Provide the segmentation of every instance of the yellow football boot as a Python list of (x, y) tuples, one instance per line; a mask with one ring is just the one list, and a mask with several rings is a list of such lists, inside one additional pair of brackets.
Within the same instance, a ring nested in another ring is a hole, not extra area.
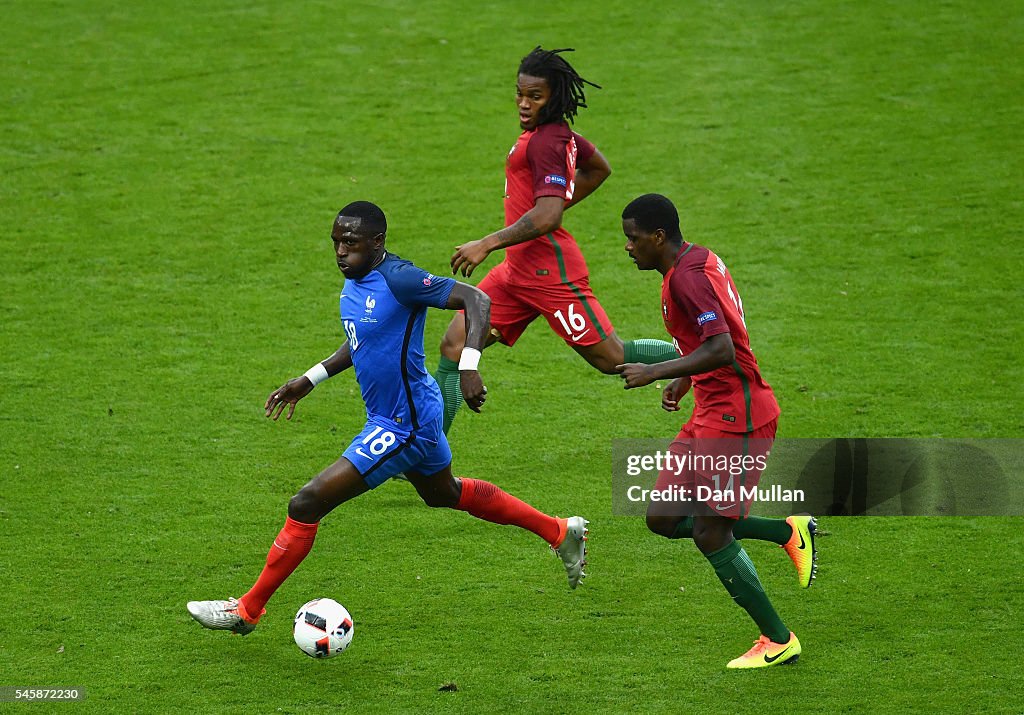
[(788, 643), (782, 644), (773, 642), (766, 636), (762, 635), (748, 652), (728, 663), (726, 668), (735, 669), (743, 669), (767, 667), (777, 665), (791, 664), (797, 661), (801, 652), (801, 645), (794, 633), (790, 631)]
[(793, 528), (793, 533), (789, 541), (781, 547), (785, 550), (796, 567), (799, 584), (803, 588), (807, 588), (815, 578), (817, 567), (817, 550), (815, 546), (816, 520), (810, 515), (789, 516), (785, 521)]

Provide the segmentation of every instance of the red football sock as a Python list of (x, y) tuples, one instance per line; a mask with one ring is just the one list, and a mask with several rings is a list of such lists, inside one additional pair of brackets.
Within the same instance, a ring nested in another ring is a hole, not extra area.
[(287, 517), (285, 525), (276, 538), (268, 554), (265, 566), (254, 586), (243, 596), (239, 599), (243, 611), (242, 616), (250, 622), (256, 622), (263, 614), (265, 604), (280, 586), (304, 559), (311, 549), (316, 535), (318, 524), (306, 524)]
[(564, 537), (565, 528), (562, 520), (545, 514), (488, 482), (462, 477), (461, 482), (461, 496), (455, 508), (467, 512), (476, 517), (496, 524), (513, 525), (526, 529), (536, 534), (552, 545), (558, 545)]

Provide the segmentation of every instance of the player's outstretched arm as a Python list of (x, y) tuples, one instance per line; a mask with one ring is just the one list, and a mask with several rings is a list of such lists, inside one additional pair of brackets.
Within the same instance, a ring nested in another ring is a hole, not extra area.
[(593, 154), (583, 163), (577, 166), (573, 194), (573, 198), (565, 204), (565, 210), (580, 202), (592, 193), (610, 176), (611, 168), (605, 157), (595, 148)]
[(478, 370), (478, 365), (481, 353), (484, 347), (490, 322), (490, 298), (478, 288), (457, 281), (450, 293), (446, 309), (465, 310), (466, 338), (459, 364), (461, 390), (467, 404), (474, 412), (479, 412), (486, 398), (486, 390)]
[(531, 240), (560, 228), (565, 203), (563, 199), (557, 196), (541, 196), (536, 199), (534, 206), (513, 224), (480, 239), (457, 246), (450, 262), (453, 275), (461, 270), (463, 276), (470, 276), (475, 268), (486, 259), (491, 252)]
[(720, 333), (709, 338), (691, 353), (684, 357), (650, 365), (638, 363), (623, 364), (616, 367), (625, 382), (624, 390), (648, 385), (658, 380), (684, 377), (705, 373), (731, 364), (735, 358), (735, 348), (729, 333)]
[(265, 403), (265, 415), (276, 421), (287, 405), (289, 409), (286, 419), (290, 420), (294, 413), (297, 402), (311, 392), (316, 385), (320, 382), (341, 372), (352, 366), (351, 351), (347, 339), (337, 351), (325, 360), (315, 365), (303, 375), (290, 380), (270, 394)]

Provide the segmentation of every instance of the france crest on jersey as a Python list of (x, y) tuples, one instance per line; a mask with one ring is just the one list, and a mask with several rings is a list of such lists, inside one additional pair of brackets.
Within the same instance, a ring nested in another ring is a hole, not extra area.
[(395, 424), (399, 429), (411, 431), (431, 422), (442, 412), (443, 402), (437, 383), (426, 370), (423, 340), (426, 311), (428, 307), (444, 308), (455, 283), (454, 279), (435, 276), (392, 254), (386, 254), (385, 259), (362, 278), (346, 280), (340, 297), (340, 315), (349, 343), (353, 365), (369, 419), (378, 418)]

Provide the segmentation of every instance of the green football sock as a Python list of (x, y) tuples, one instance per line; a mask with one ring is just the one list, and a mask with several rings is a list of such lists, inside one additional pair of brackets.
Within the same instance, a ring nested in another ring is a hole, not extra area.
[(463, 401), (463, 396), (461, 390), (458, 363), (441, 355), (434, 377), (440, 387), (444, 403), (443, 416), (443, 432), (447, 434), (457, 412)]
[(765, 593), (755, 569), (747, 554), (737, 541), (732, 541), (729, 545), (706, 556), (720, 580), (737, 604), (744, 608), (760, 629), (761, 633), (769, 637), (774, 643), (788, 643), (790, 632), (779, 617)]
[[(792, 533), (792, 527), (783, 519), (776, 519), (751, 516), (737, 521), (733, 528), (733, 534), (736, 539), (750, 539), (763, 540), (782, 545), (790, 540)], [(670, 539), (692, 538), (693, 530), (693, 517), (686, 517), (680, 521)]]
[(743, 519), (738, 520), (733, 529), (733, 534), (736, 539), (743, 539), (748, 538), (768, 541), (781, 545), (787, 543), (792, 535), (792, 527), (783, 519), (750, 516)]
[(651, 339), (640, 339), (624, 342), (624, 363), (635, 363), (654, 364), (678, 358), (679, 356), (672, 344), (661, 340)]

